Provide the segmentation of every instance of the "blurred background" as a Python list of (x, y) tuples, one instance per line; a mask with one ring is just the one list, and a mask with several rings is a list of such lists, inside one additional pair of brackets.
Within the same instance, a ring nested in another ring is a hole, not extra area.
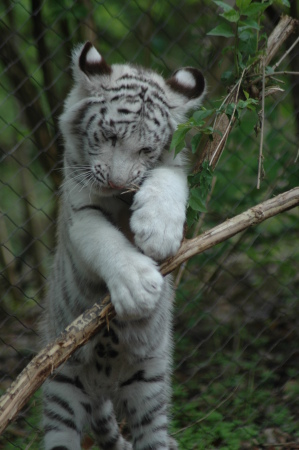
[[(167, 77), (178, 67), (191, 65), (202, 69), (207, 80), (208, 94), (204, 104), (207, 108), (223, 99), (227, 91), (220, 75), (231, 65), (230, 54), (222, 51), (229, 41), (206, 34), (219, 23), (219, 8), (214, 2), (202, 0), (59, 0), (2, 0), (0, 7), (0, 244), (0, 393), (6, 389), (40, 348), (38, 325), (43, 309), (42, 301), (55, 243), (55, 226), (61, 177), (62, 144), (57, 123), (64, 99), (71, 86), (70, 53), (75, 44), (91, 39), (109, 63), (129, 61), (151, 67)], [(173, 386), (172, 431), (182, 449), (229, 449), (299, 448), (299, 330), (299, 277), (298, 208), (273, 218), (190, 260), (175, 276), (177, 291), (174, 334), (175, 346)], [(254, 129), (259, 119), (256, 112), (248, 113), (230, 135), (225, 151), (215, 171), (207, 212), (201, 215), (197, 232), (201, 233), (256, 204), (298, 185), (299, 78), (299, 76), (282, 76), (284, 93), (267, 98), (264, 143), (264, 161), (265, 175), (260, 191), (256, 189), (259, 141)], [(40, 449), (41, 432), (40, 428), (41, 406), (38, 391), (16, 420), (0, 438), (0, 449)], [(273, 2), (264, 15), (263, 24), (269, 35), (284, 12), (298, 18), (299, 1), (293, 0), (290, 8), (284, 6), (287, 2)], [(299, 44), (283, 60), (279, 70), (299, 72)], [(294, 35), (285, 42), (273, 65), (296, 39)], [(84, 449), (94, 448), (92, 436), (86, 435), (83, 444)]]

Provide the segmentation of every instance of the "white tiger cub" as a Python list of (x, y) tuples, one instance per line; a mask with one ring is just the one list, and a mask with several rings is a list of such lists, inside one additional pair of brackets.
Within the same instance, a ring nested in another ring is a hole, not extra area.
[[(66, 101), (60, 124), (65, 144), (64, 165), (64, 181), (61, 191), (61, 203), (58, 227), (58, 243), (46, 301), (45, 337), (47, 341), (54, 338), (76, 317), (95, 302), (100, 302), (108, 289), (118, 316), (85, 347), (80, 350), (50, 377), (44, 387), (44, 425), (46, 450), (79, 450), (82, 432), (88, 424), (102, 450), (175, 450), (178, 446), (168, 433), (168, 420), (170, 393), (172, 292), (169, 278), (162, 279), (156, 262), (175, 254), (182, 240), (188, 191), (182, 156), (169, 152), (169, 143), (178, 123), (184, 120), (187, 112), (201, 103), (206, 83), (200, 71), (190, 67), (178, 69), (168, 81), (151, 70), (129, 64), (109, 66), (90, 42), (75, 49), (73, 56), (73, 71), (75, 83)], [(132, 444), (121, 436), (117, 421), (124, 416), (131, 436)]]

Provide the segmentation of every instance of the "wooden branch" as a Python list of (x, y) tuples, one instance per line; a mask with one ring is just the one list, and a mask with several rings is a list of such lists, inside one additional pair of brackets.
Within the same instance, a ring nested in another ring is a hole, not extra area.
[(173, 257), (165, 261), (160, 267), (162, 275), (165, 275), (171, 272), (182, 263), (194, 256), (203, 252), (254, 225), (256, 225), (271, 217), (295, 207), (299, 205), (299, 187), (295, 188), (259, 204), (211, 229), (199, 236), (189, 240), (185, 239), (177, 254)]
[(268, 39), (266, 52), (265, 59), (265, 66), (269, 65), (269, 64), (287, 38), (295, 31), (298, 25), (298, 20), (286, 15), (287, 16), (282, 16), (278, 24), (270, 35)]
[[(69, 325), (56, 341), (49, 344), (32, 360), (12, 384), (5, 394), (0, 398), (0, 435), (8, 425), (14, 420), (18, 413), (34, 393), (42, 384), (51, 373), (71, 356), (76, 349), (82, 346), (109, 323), (116, 314), (108, 295), (101, 306), (96, 304), (85, 312)], [(167, 275), (185, 261), (195, 255), (199, 254), (216, 245), (226, 240), (251, 226), (259, 224), (269, 218), (299, 205), (299, 186), (251, 208), (243, 213), (230, 219), (197, 237), (189, 240), (184, 240), (177, 254), (163, 263), (160, 268), (162, 274)]]

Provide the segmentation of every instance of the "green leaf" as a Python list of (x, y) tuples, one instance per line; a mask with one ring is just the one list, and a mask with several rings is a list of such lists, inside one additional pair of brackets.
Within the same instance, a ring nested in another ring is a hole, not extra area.
[(193, 188), (190, 190), (189, 197), (189, 205), (193, 210), (201, 212), (206, 212), (207, 210), (205, 204), (205, 200), (203, 200), (200, 188)]
[(266, 74), (274, 74), (275, 72), (275, 71), (271, 66), (267, 66), (265, 70)]
[(239, 21), (240, 17), (240, 16), (239, 12), (233, 9), (231, 10), (223, 13), (219, 15), (224, 18), (230, 22), (232, 22), (234, 23)]
[(243, 16), (244, 15), (246, 15), (249, 17), (257, 16), (268, 8), (272, 2), (268, 2), (266, 3), (252, 3), (246, 8), (242, 11)]
[(250, 98), (249, 97), (249, 93), (247, 91), (243, 90), (243, 92), (245, 96), (246, 99)]
[(197, 125), (202, 122), (208, 117), (214, 113), (214, 110), (210, 110), (204, 109), (202, 110), (196, 111), (193, 115), (194, 121), (196, 125)]
[(245, 65), (247, 65), (248, 58), (255, 55), (256, 53), (256, 36), (246, 31), (244, 31), (240, 36), (239, 49), (242, 55), (242, 59), (244, 60)]
[(209, 126), (202, 128), (202, 133), (207, 134), (209, 135), (213, 133), (214, 131), (213, 127)]
[(212, 182), (213, 174), (210, 167), (208, 162), (204, 162), (202, 165), (202, 168), (200, 172), (188, 176), (188, 182), (190, 189), (189, 199), (189, 203), (187, 211), (187, 223), (189, 227), (197, 220), (200, 212), (206, 212), (206, 202), (207, 196), (210, 191)]
[(177, 130), (174, 132), (171, 143), (170, 147), (170, 151), (175, 149), (175, 155), (183, 149), (185, 145), (185, 137), (187, 133), (191, 128), (192, 127), (188, 126), (187, 127), (179, 125)]
[(243, 9), (247, 7), (248, 7), (248, 5), (253, 1), (251, 0), (236, 0), (236, 5), (240, 10), (242, 15), (242, 13)]
[(198, 146), (201, 139), (202, 135), (203, 134), (199, 133), (197, 134), (192, 137), (191, 144), (191, 150), (193, 154), (196, 152)]
[(209, 32), (208, 31), (207, 35), (217, 36), (220, 36), (229, 38), (230, 37), (234, 37), (235, 35), (231, 27), (228, 23), (224, 22), (223, 24), (219, 25), (214, 28)]
[(221, 81), (226, 84), (229, 84), (233, 82), (234, 78), (234, 73), (231, 71), (226, 71), (222, 73), (221, 77)]
[(234, 112), (235, 108), (235, 103), (231, 103), (227, 105), (225, 111), (226, 115), (230, 117), (231, 117)]
[(239, 22), (239, 31), (242, 31), (246, 29), (254, 29), (258, 31), (262, 28), (261, 27), (256, 20), (255, 20), (251, 18), (247, 18), (246, 20), (242, 21)]
[(214, 3), (220, 7), (226, 12), (234, 9), (232, 8), (234, 7), (232, 7), (226, 3), (222, 1), (214, 0)]
[(189, 228), (198, 220), (199, 214), (198, 212), (194, 210), (190, 207), (188, 207), (186, 216), (187, 224), (187, 225)]
[(178, 143), (175, 147), (175, 156), (179, 153), (186, 147), (185, 140), (186, 139), (182, 139), (182, 140), (178, 142)]
[(258, 101), (257, 100), (252, 98), (248, 98), (248, 99), (244, 101), (245, 100), (239, 100), (238, 105), (237, 103), (237, 108), (239, 109), (243, 109), (247, 108), (253, 110), (255, 110), (255, 106), (258, 105)]
[(291, 6), (289, 1), (287, 0), (276, 0), (276, 3), (281, 4), (284, 6), (289, 7)]
[(240, 32), (240, 28), (239, 30), (239, 38), (241, 41), (245, 41), (245, 42), (252, 37), (252, 32), (251, 32), (248, 30), (244, 30)]

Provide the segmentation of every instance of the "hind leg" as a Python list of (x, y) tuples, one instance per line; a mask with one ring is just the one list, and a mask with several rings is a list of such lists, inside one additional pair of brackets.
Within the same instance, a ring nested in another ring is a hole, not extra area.
[(103, 450), (132, 450), (132, 445), (125, 440), (120, 433), (118, 423), (117, 423), (113, 407), (111, 400), (102, 398), (93, 409), (92, 417), (91, 422), (91, 427), (96, 438), (98, 442)]
[(64, 369), (53, 375), (45, 384), (43, 389), (44, 397), (44, 414), (43, 419), (45, 435), (44, 440), (45, 450), (81, 450), (81, 436), (82, 430), (89, 417), (91, 410), (90, 402), (79, 377), (75, 375), (66, 366)]
[(157, 361), (158, 357), (156, 361), (151, 358), (151, 367), (149, 371), (145, 366), (143, 369), (139, 366), (138, 370), (123, 382), (121, 386), (121, 395), (123, 407), (127, 418), (133, 441), (133, 450), (177, 450), (176, 442), (168, 435), (168, 428), (169, 390), (170, 392), (168, 372), (165, 369), (165, 361)]

